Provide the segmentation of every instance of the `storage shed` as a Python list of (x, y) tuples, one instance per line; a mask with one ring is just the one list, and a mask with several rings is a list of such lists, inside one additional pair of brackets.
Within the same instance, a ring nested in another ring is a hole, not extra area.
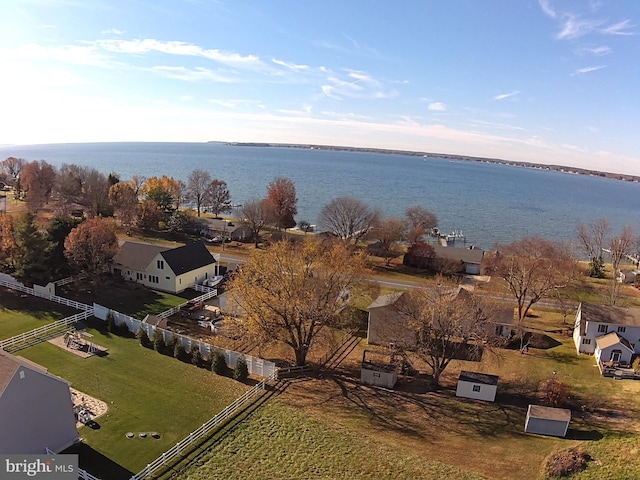
[(493, 402), (496, 396), (497, 388), (499, 377), (494, 375), (467, 371), (461, 371), (457, 385), (456, 396), (482, 400)]
[(533, 405), (529, 405), (525, 423), (525, 432), (530, 433), (560, 437), (565, 437), (571, 418), (571, 410), (565, 409)]
[(367, 360), (367, 356), (375, 358), (376, 357), (380, 358), (384, 356), (375, 351), (365, 350), (363, 353), (363, 360), (361, 366), (361, 384), (366, 385), (377, 386), (389, 388), (393, 388), (397, 381), (397, 366), (392, 362), (388, 362)]

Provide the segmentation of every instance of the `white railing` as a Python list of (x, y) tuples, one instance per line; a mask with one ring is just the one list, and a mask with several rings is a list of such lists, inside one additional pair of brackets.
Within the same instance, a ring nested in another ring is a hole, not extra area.
[(52, 282), (54, 285), (58, 286), (62, 286), (78, 281), (82, 280), (89, 277), (89, 274), (85, 273), (82, 273), (77, 275), (68, 277)]
[[(156, 316), (160, 318), (168, 318), (173, 315), (179, 312), (181, 308), (191, 303), (203, 302), (217, 296), (217, 289), (213, 289), (196, 284), (194, 288), (197, 291), (205, 291), (205, 294), (195, 298), (190, 301), (186, 302), (158, 314)], [(207, 290), (199, 290), (195, 287), (201, 287)]]
[(78, 476), (79, 480), (101, 480), (100, 478), (93, 475), (80, 468), (78, 468)]
[(77, 323), (79, 321), (84, 320), (93, 315), (93, 308), (89, 310), (85, 310), (69, 317), (60, 320), (37, 328), (33, 330), (23, 333), (7, 339), (0, 341), (0, 349), (13, 353), (17, 351), (37, 344), (46, 341), (59, 335), (70, 325)]
[(0, 286), (19, 291), (57, 303), (61, 304), (80, 310), (89, 310), (93, 308), (86, 304), (43, 292), (38, 291), (33, 288), (27, 287), (20, 283), (9, 282), (4, 280), (0, 280)]
[(159, 469), (164, 467), (179, 455), (189, 451), (192, 446), (196, 441), (209, 434), (226, 420), (232, 416), (248, 401), (262, 394), (268, 384), (277, 382), (277, 372), (275, 372), (248, 391), (200, 427), (192, 432), (173, 447), (162, 454), (138, 473), (130, 478), (133, 480), (142, 480), (149, 477)]

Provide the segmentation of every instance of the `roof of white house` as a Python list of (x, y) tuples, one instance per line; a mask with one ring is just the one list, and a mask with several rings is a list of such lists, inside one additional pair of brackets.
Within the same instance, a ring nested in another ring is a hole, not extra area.
[(620, 344), (632, 352), (635, 352), (626, 338), (620, 337), (615, 331), (610, 333), (602, 336), (595, 339), (597, 347), (601, 350), (608, 348), (615, 345)]
[(606, 323), (627, 326), (640, 326), (640, 307), (628, 308), (604, 305), (600, 305), (582, 302), (581, 307), (581, 322), (589, 322)]
[(495, 375), (481, 373), (468, 371), (460, 371), (459, 381), (481, 384), (490, 385), (497, 385), (499, 377)]
[(528, 410), (528, 415), (531, 417), (552, 420), (563, 421), (567, 421), (567, 422), (571, 420), (571, 410), (552, 407), (541, 406), (535, 405), (529, 405)]
[(161, 254), (171, 269), (176, 275), (180, 275), (202, 267), (216, 263), (215, 258), (202, 242), (197, 242), (161, 252)]
[(394, 293), (378, 296), (367, 308), (367, 310), (371, 310), (371, 309), (383, 307), (395, 304), (406, 292), (394, 292)]
[(59, 377), (49, 374), (46, 368), (22, 357), (18, 357), (0, 349), (0, 397), (15, 374), (16, 371), (22, 366), (32, 369), (57, 380), (67, 383), (69, 383)]
[(439, 245), (433, 245), (434, 250), (436, 257), (438, 257), (456, 261), (461, 261), (468, 264), (480, 264), (484, 255), (484, 250), (477, 248), (446, 247)]
[(121, 246), (114, 258), (114, 264), (118, 264), (139, 271), (145, 270), (158, 254), (169, 249), (169, 247), (158, 245), (149, 244), (125, 241)]

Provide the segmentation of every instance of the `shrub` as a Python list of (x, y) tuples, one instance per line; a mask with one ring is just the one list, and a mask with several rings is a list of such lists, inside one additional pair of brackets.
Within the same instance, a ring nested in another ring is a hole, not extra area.
[(245, 358), (239, 358), (234, 369), (233, 374), (233, 378), (238, 381), (243, 382), (247, 379), (249, 374), (247, 364)]
[(155, 328), (157, 329), (154, 329), (153, 338), (153, 348), (157, 351), (161, 353), (162, 353), (165, 347), (163, 333), (159, 328)]
[(640, 370), (640, 356), (638, 356), (633, 360), (632, 365), (632, 367), (635, 373), (636, 372), (639, 370)]
[(590, 455), (581, 447), (572, 447), (572, 448), (558, 452), (552, 455), (547, 462), (546, 469), (546, 473), (548, 477), (565, 477), (581, 471), (585, 469), (589, 460), (591, 460)]
[(225, 358), (223, 353), (219, 350), (213, 350), (210, 355), (211, 365), (211, 370), (215, 373), (219, 375), (223, 375), (227, 370), (227, 366)]
[(151, 346), (151, 342), (145, 330), (144, 330), (141, 326), (136, 334), (136, 337), (139, 341), (141, 346), (148, 348)]
[(538, 390), (543, 400), (547, 406), (556, 407), (560, 407), (564, 405), (569, 396), (569, 387), (553, 378), (549, 378), (549, 379), (542, 381), (539, 386)]
[(201, 366), (203, 362), (203, 358), (199, 347), (196, 343), (192, 343), (191, 347), (190, 356), (191, 362), (192, 364), (197, 366)]
[(182, 341), (177, 341), (174, 336), (173, 338), (172, 336), (172, 340), (174, 340), (173, 345), (173, 357), (181, 361), (185, 361), (187, 356), (186, 351), (183, 345)]
[(107, 330), (109, 333), (116, 334), (118, 331), (118, 327), (116, 323), (115, 318), (112, 312), (109, 312), (107, 316)]

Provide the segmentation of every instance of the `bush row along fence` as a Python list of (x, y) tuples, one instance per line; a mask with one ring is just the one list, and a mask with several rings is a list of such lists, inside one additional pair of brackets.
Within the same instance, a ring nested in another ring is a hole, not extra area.
[(0, 280), (0, 286), (23, 292), (33, 296), (43, 298), (50, 301), (68, 306), (80, 310), (91, 310), (93, 306), (78, 302), (62, 297), (60, 297), (51, 292), (55, 291), (54, 284), (51, 283), (44, 287), (36, 285), (34, 285), (34, 288), (27, 287), (21, 283), (8, 281), (4, 280)]
[(142, 480), (151, 477), (158, 470), (167, 466), (177, 457), (184, 454), (188, 454), (193, 448), (194, 443), (205, 436), (209, 435), (225, 421), (234, 415), (248, 402), (261, 395), (266, 389), (266, 385), (271, 385), (276, 383), (278, 379), (277, 372), (274, 372), (229, 405), (226, 408), (200, 427), (192, 432), (173, 447), (162, 454), (137, 474), (132, 476), (130, 480)]
[(94, 316), (102, 320), (106, 320), (109, 314), (112, 314), (116, 325), (126, 324), (127, 328), (136, 335), (141, 327), (149, 338), (153, 338), (154, 332), (158, 328), (162, 333), (165, 344), (168, 344), (172, 338), (176, 338), (177, 341), (181, 342), (186, 351), (191, 351), (193, 345), (197, 345), (203, 357), (210, 358), (211, 352), (217, 350), (223, 353), (227, 364), (230, 368), (234, 368), (238, 360), (242, 357), (246, 362), (249, 373), (265, 377), (269, 377), (276, 372), (276, 367), (275, 363), (263, 359), (240, 353), (235, 351), (224, 349), (208, 343), (158, 327), (94, 303)]
[(202, 302), (218, 296), (217, 289), (212, 289), (208, 287), (195, 284), (193, 288), (197, 291), (204, 292), (204, 294), (191, 300), (192, 301), (185, 302), (177, 306), (165, 311), (155, 315), (160, 318), (168, 318), (173, 315), (179, 312), (181, 308), (191, 303)]

